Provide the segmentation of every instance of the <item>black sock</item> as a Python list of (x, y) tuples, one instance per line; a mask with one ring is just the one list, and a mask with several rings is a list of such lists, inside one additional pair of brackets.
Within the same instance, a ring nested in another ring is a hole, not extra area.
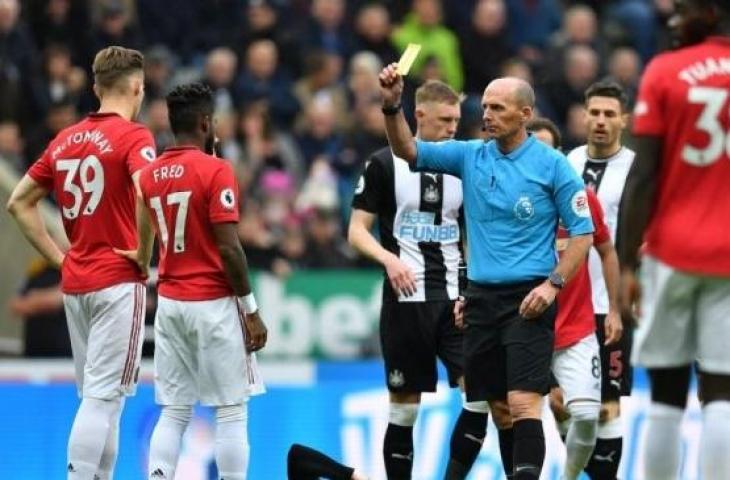
[(498, 430), (499, 436), (499, 444), (501, 457), (506, 477), (508, 480), (512, 480), (513, 476), (513, 470), (514, 432), (514, 428), (510, 428), (506, 429)]
[(405, 427), (389, 423), (385, 435), (383, 449), (385, 467), (388, 480), (410, 480), (411, 474), (413, 459), (413, 427)]
[(540, 475), (545, 455), (545, 442), (543, 428), (541, 420), (537, 419), (523, 419), (515, 422), (513, 426), (514, 434), (514, 450), (513, 454), (514, 468), (513, 480), (537, 480)]
[(486, 433), (488, 414), (473, 412), (462, 408), (461, 413), (453, 430), (450, 443), (450, 456), (445, 477), (446, 480), (460, 480), (466, 478), (482, 447)]
[(598, 438), (592, 455), (587, 466), (586, 465), (585, 471), (592, 480), (616, 480), (619, 466), (622, 454), (622, 437), (608, 439)]
[(297, 444), (293, 444), (289, 451), (287, 460), (289, 480), (316, 480), (322, 477), (327, 479), (336, 480), (350, 480), (355, 470), (345, 466), (318, 451), (302, 445)]

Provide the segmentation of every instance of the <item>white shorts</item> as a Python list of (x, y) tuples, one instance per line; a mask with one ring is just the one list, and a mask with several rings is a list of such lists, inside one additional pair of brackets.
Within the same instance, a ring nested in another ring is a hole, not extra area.
[(638, 328), (635, 333), (632, 359), (633, 363), (649, 368), (671, 368), (690, 364), (697, 360), (701, 370), (709, 373), (730, 374), (730, 349), (727, 344), (730, 333), (730, 278), (706, 277), (679, 272), (652, 257), (647, 257), (641, 262), (640, 279), (642, 288), (641, 317), (638, 321)]
[(161, 405), (194, 405), (197, 401), (206, 406), (222, 406), (242, 403), (251, 395), (263, 393), (263, 385), (258, 370), (255, 355), (246, 353), (244, 338), (243, 315), (234, 296), (205, 301), (180, 301), (159, 296), (155, 324), (155, 347), (154, 362), (155, 394), (156, 402)]
[(575, 344), (563, 349), (557, 350), (553, 353), (552, 372), (563, 392), (565, 404), (575, 400), (594, 400), (601, 403), (601, 366), (599, 348), (596, 336), (593, 332)]
[(140, 283), (122, 283), (98, 291), (80, 294), (64, 294), (64, 303), (74, 360), (77, 387), (80, 396), (101, 399), (112, 399), (122, 395), (133, 395), (136, 391), (144, 332), (144, 319), (146, 303), (146, 287)]

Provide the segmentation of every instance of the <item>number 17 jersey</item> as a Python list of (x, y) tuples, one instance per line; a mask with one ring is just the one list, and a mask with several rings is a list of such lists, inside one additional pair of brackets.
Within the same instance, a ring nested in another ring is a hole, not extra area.
[(659, 55), (648, 65), (643, 77), (635, 110), (634, 135), (662, 137), (662, 155), (659, 173), (657, 194), (652, 217), (645, 236), (647, 253), (677, 269), (691, 273), (726, 277), (730, 276), (730, 142), (730, 38), (712, 36), (702, 43)]
[(144, 201), (152, 217), (157, 233), (160, 255), (158, 289), (159, 294), (167, 298), (186, 301), (211, 300), (233, 295), (232, 289), (228, 283), (213, 232), (213, 223), (235, 223), (239, 222), (238, 188), (233, 169), (229, 162), (206, 154), (193, 146), (178, 146), (169, 148), (152, 164), (143, 170), (140, 179), (140, 185)]
[(28, 171), (28, 175), (41, 186), (54, 193), (62, 215), (63, 225), (71, 246), (66, 255), (62, 269), (62, 291), (68, 294), (88, 293), (122, 283), (143, 281), (142, 274), (134, 263), (114, 253), (113, 248), (125, 250), (136, 248), (136, 209), (135, 192), (132, 175), (155, 159), (154, 139), (148, 129), (142, 125), (129, 121), (114, 113), (94, 113), (77, 123), (61, 131), (50, 143), (42, 155)]

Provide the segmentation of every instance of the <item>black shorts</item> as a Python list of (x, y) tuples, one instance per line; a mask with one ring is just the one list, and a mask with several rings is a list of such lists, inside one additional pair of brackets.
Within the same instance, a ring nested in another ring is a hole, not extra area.
[(470, 283), (466, 292), (465, 321), (468, 326), (464, 336), (465, 378), (467, 401), (505, 400), (509, 391), (520, 390), (545, 394), (549, 391), (554, 338), (554, 324), (558, 308), (554, 302), (542, 315), (534, 319), (523, 319), (519, 313), (520, 305), (528, 293), (544, 280), (538, 280), (519, 284), (486, 286)]
[(605, 346), (605, 314), (596, 314), (596, 329), (600, 350), (602, 377), (602, 401), (608, 401), (619, 400), (621, 396), (629, 396), (632, 390), (633, 380), (633, 370), (630, 362), (633, 339), (633, 327), (625, 326), (621, 339), (616, 344)]
[(435, 392), (438, 378), (436, 358), (440, 358), (447, 370), (449, 383), (453, 387), (458, 385), (457, 381), (463, 374), (463, 333), (454, 324), (453, 309), (454, 301), (399, 302), (393, 297), (388, 288), (384, 288), (380, 320), (380, 338), (385, 367), (386, 382), (390, 392)]

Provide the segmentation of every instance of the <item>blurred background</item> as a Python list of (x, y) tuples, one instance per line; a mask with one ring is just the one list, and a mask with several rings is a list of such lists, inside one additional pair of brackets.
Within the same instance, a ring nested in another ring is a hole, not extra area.
[[(673, 0), (346, 0), (0, 0), (0, 201), (4, 205), (13, 186), (57, 132), (96, 108), (90, 68), (95, 52), (111, 43), (142, 50), (146, 57), (146, 99), (140, 120), (152, 130), (160, 152), (172, 142), (164, 96), (176, 84), (198, 79), (215, 91), (217, 127), (224, 157), (235, 166), (243, 200), (239, 235), (255, 274), (255, 292), (269, 330), (269, 343), (261, 357), (270, 394), (251, 400), (252, 479), (283, 479), (286, 448), (295, 441), (318, 447), (383, 479), (379, 449), (388, 410), (376, 336), (382, 277), (379, 268), (356, 255), (344, 240), (352, 192), (369, 153), (386, 145), (377, 75), (383, 65), (396, 60), (409, 41), (424, 45), (405, 87), (405, 113), (412, 114), (414, 90), (426, 79), (439, 78), (465, 94), (458, 138), (481, 136), (480, 94), (494, 77), (509, 75), (525, 78), (536, 87), (539, 113), (556, 121), (563, 133), (566, 150), (585, 142), (582, 103), (584, 89), (598, 78), (613, 77), (634, 97), (644, 64), (671, 43), (665, 23), (673, 11)], [(0, 215), (0, 411), (0, 471), (6, 479), (62, 479), (66, 439), (77, 403), (70, 363), (70, 351), (57, 273), (34, 254), (4, 211)], [(415, 478), (440, 478), (451, 426), (459, 410), (459, 396), (443, 388), (425, 402), (419, 422)], [(150, 381), (151, 365), (145, 364), (140, 394), (126, 403), (118, 479), (143, 478), (147, 444), (157, 414)], [(202, 409), (186, 440), (185, 468), (179, 468), (179, 479), (211, 479), (211, 415)], [(636, 456), (646, 400), (646, 385), (640, 373), (635, 396), (627, 400), (630, 455), (625, 455), (622, 478), (636, 478)], [(472, 478), (497, 479), (501, 468), (494, 434), (490, 436)], [(697, 410), (695, 405), (686, 428), (685, 479), (695, 478)], [(557, 478), (562, 452), (558, 437), (552, 437), (544, 478)], [(153, 353), (154, 287), (150, 285), (145, 356)], [(52, 202), (44, 206), (48, 225), (64, 241)]]

